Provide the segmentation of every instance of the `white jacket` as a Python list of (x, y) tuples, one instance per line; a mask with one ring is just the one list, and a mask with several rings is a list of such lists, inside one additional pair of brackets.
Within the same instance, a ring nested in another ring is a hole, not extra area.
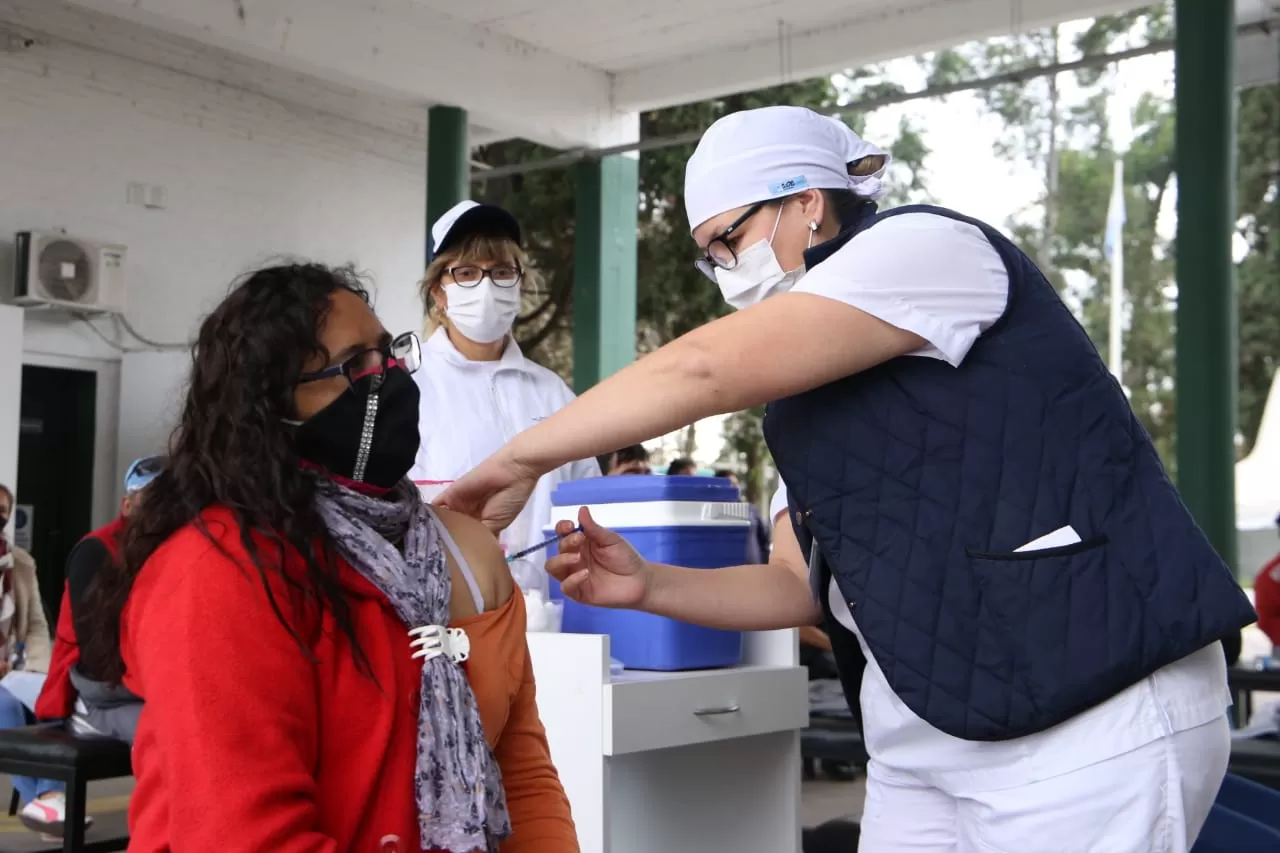
[[(510, 340), (500, 360), (493, 362), (473, 362), (460, 355), (441, 327), (422, 346), (422, 366), (413, 374), (421, 394), (419, 424), (421, 445), (410, 475), (430, 497), (445, 485), (469, 471), (526, 428), (554, 413), (574, 399), (573, 393), (557, 374), (525, 358), (514, 340)], [(601, 475), (595, 458), (565, 465), (541, 478), (524, 510), (498, 538), (507, 553), (515, 553), (546, 539), (542, 529), (550, 520), (552, 492), (558, 483)], [(539, 551), (512, 564), (512, 573), (523, 590), (540, 589), (546, 594), (545, 551)]]

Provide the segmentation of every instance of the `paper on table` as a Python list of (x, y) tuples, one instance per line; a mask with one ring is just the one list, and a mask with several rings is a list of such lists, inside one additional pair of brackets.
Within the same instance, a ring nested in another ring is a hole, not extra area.
[(1071, 525), (1067, 525), (1038, 538), (1016, 549), (1015, 552), (1023, 552), (1043, 550), (1071, 545), (1083, 541)]
[(36, 702), (46, 679), (46, 674), (16, 670), (8, 673), (0, 680), (0, 686), (6, 689), (26, 707), (34, 713)]

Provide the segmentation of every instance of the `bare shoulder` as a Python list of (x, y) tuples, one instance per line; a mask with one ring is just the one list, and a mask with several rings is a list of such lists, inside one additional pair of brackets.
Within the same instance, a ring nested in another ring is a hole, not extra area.
[(483, 524), (469, 516), (440, 507), (431, 508), (454, 540), (470, 568), (484, 596), (487, 608), (491, 609), (505, 603), (512, 593), (514, 583), (501, 549), (495, 537)]

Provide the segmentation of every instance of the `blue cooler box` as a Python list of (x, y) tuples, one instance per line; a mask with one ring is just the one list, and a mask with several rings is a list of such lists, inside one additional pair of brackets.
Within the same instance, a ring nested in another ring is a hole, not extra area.
[[(552, 495), (553, 513), (547, 532), (550, 537), (558, 520), (577, 520), (578, 508), (586, 504), (597, 522), (620, 533), (649, 561), (699, 568), (715, 568), (741, 564), (745, 558), (750, 525), (749, 505), (741, 502), (738, 489), (725, 479), (694, 476), (653, 476), (629, 475), (587, 479), (559, 484)], [(741, 663), (743, 644), (742, 633), (711, 629), (637, 611), (593, 607), (562, 598), (557, 581), (551, 580), (551, 598), (564, 601), (563, 632), (610, 635), (611, 655), (630, 669), (672, 671), (729, 667)]]

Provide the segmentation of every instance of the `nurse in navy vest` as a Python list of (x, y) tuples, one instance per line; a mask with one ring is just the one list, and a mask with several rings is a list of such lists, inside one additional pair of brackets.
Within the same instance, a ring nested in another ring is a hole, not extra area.
[(876, 210), (887, 157), (836, 120), (799, 108), (775, 107), (730, 114), (709, 128), (687, 166), (685, 204), (702, 267), (737, 311), (684, 336), (625, 369), (518, 437), (440, 498), (499, 527), (518, 512), (538, 476), (560, 465), (669, 432), (704, 417), (769, 403), (764, 430), (787, 491), (770, 564), (703, 570), (648, 564), (618, 536), (580, 515), (586, 532), (570, 536), (548, 568), (571, 597), (598, 605), (635, 608), (731, 630), (823, 624), (830, 631), (849, 700), (861, 716), (870, 760), (861, 850), (1002, 853), (1184, 853), (1195, 840), (1223, 777), (1229, 753), (1225, 659), (1218, 640), (1254, 620), (1249, 602), (1180, 499), (1146, 434), (1082, 328), (1035, 264), (995, 228), (952, 211), (925, 205)]

